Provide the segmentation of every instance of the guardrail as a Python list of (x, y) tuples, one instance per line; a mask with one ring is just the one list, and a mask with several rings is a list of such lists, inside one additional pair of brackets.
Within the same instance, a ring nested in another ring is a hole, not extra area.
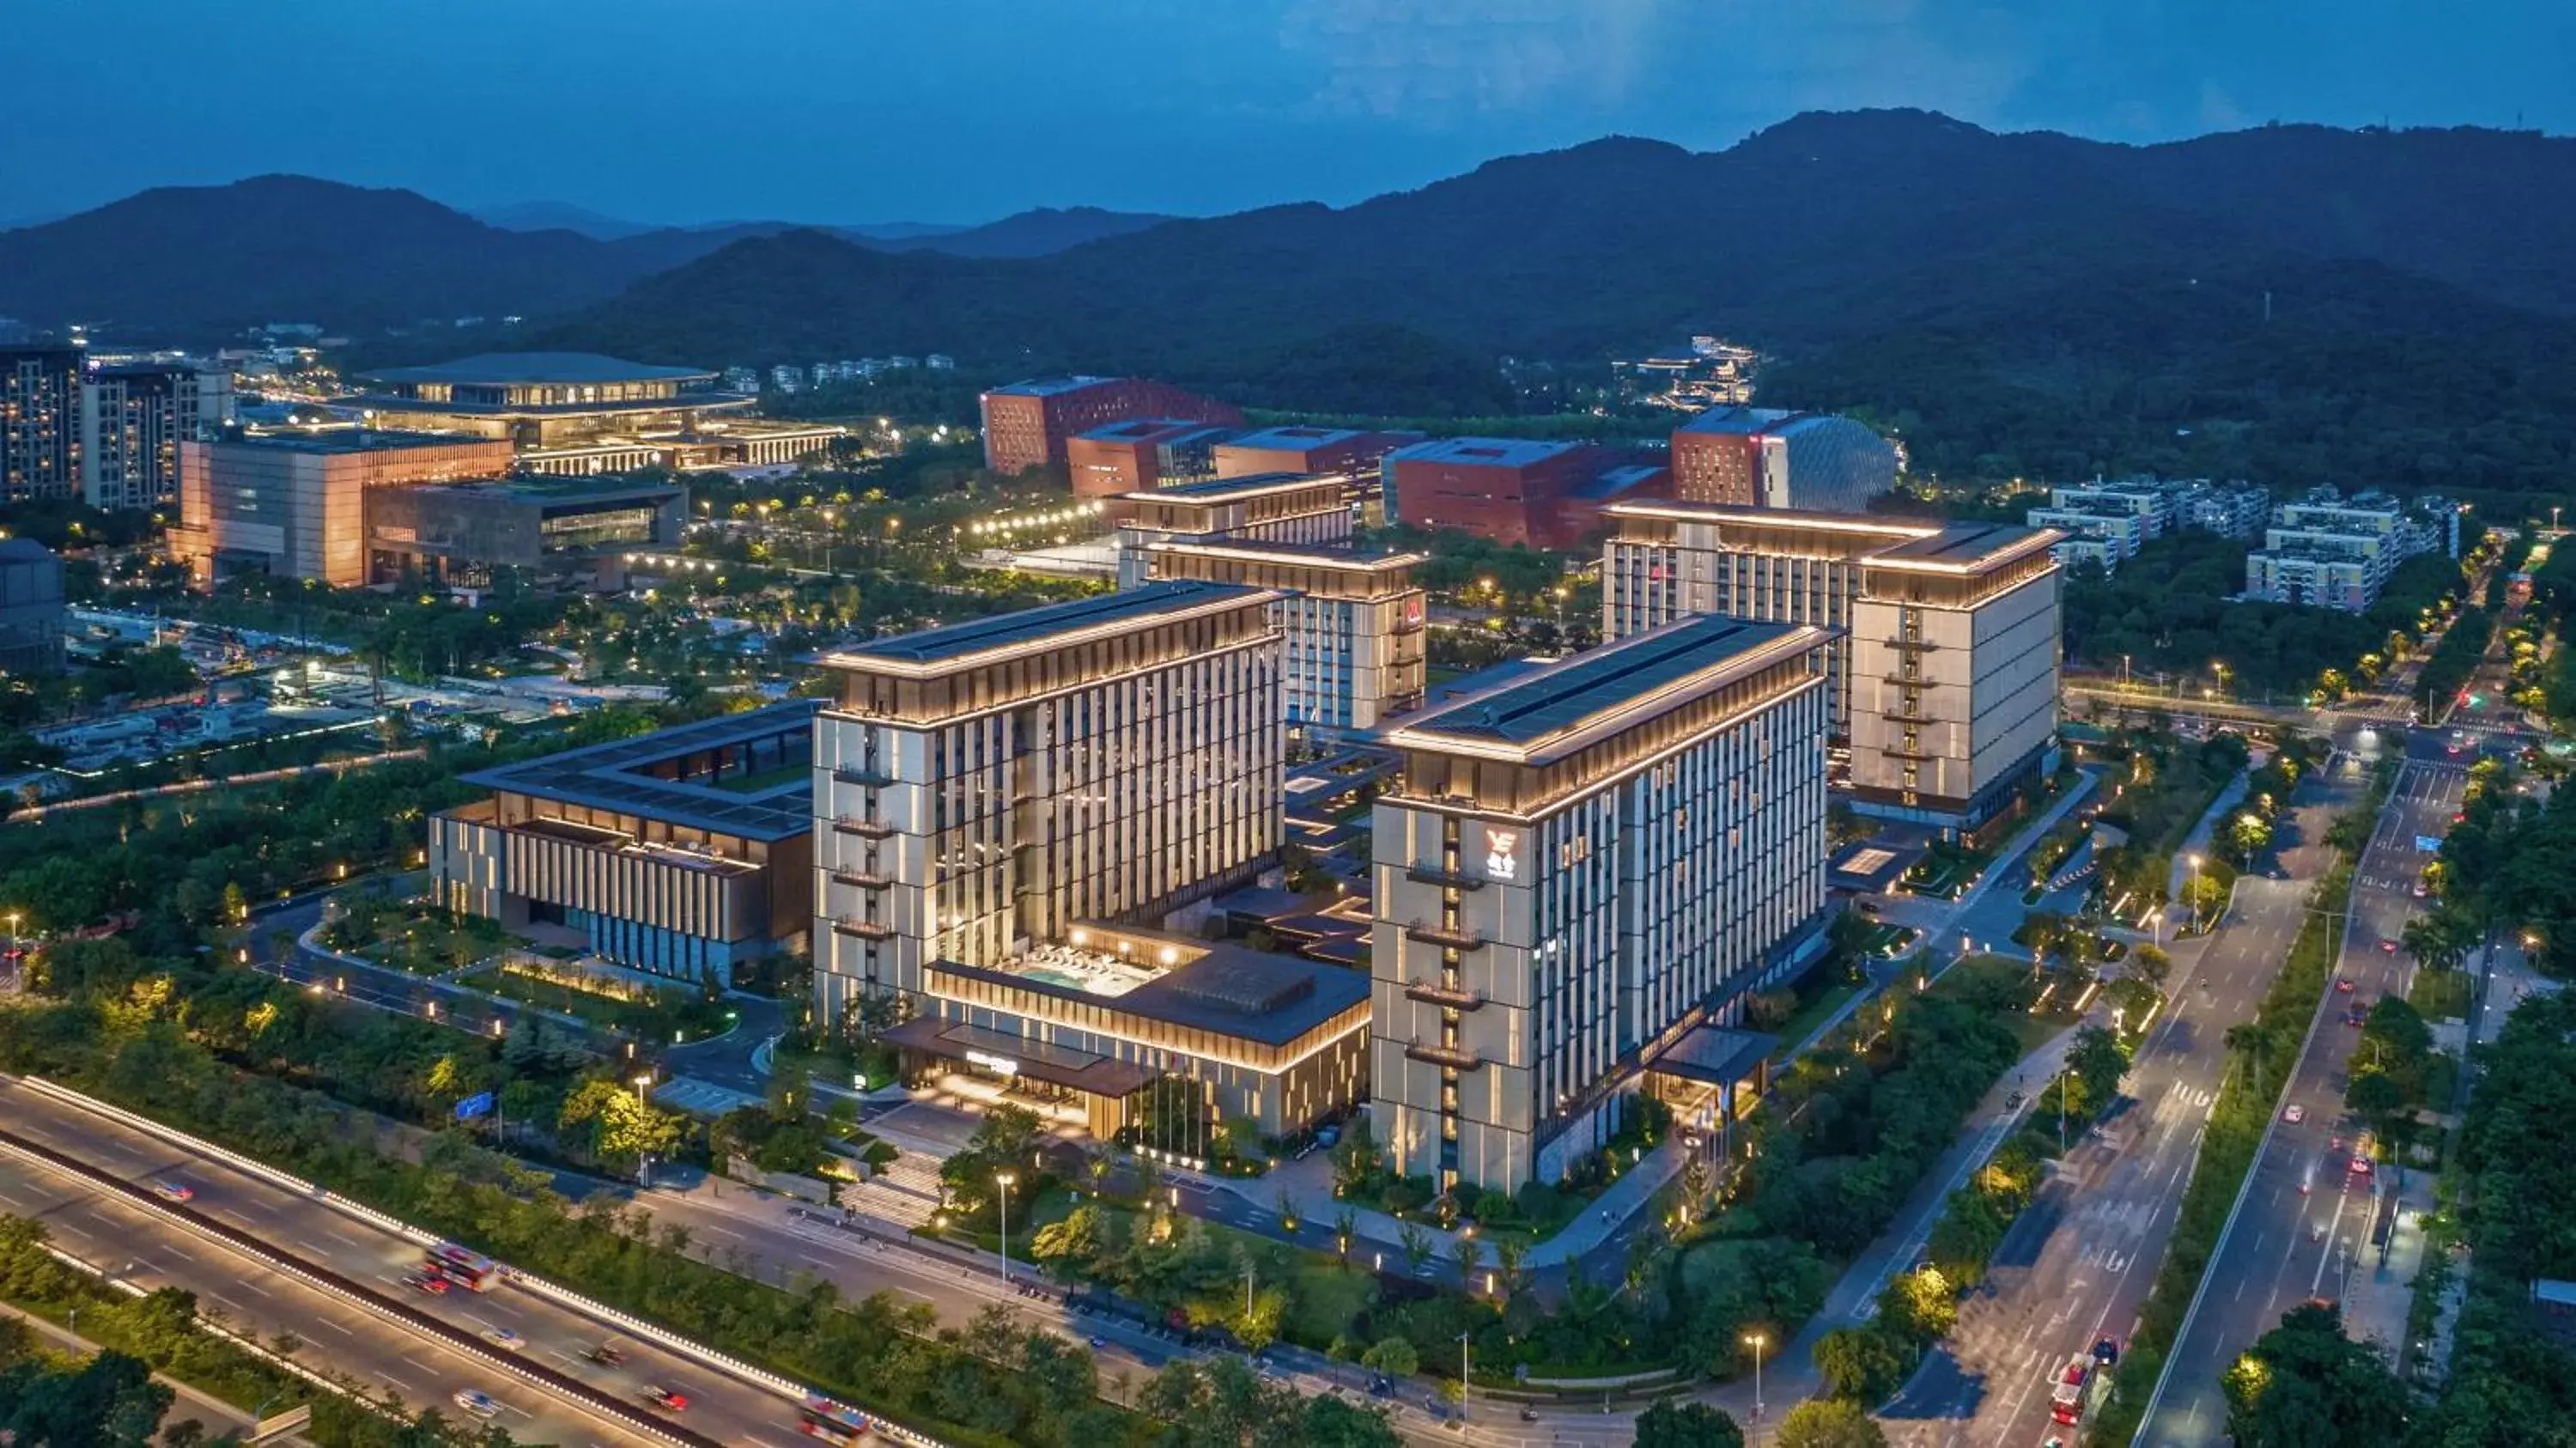
[[(91, 1112), (211, 1158), (425, 1248), (446, 1239), (270, 1165), (143, 1116), (35, 1076), (2, 1077), (63, 1103)], [(505, 1282), (740, 1381), (767, 1390), (801, 1406), (812, 1390), (780, 1374), (710, 1348), (646, 1320), (514, 1268), (504, 1271)], [(619, 1422), (637, 1421), (673, 1442), (714, 1446), (714, 1442), (649, 1416), (574, 1379), (563, 1378), (583, 1395), (583, 1401), (603, 1400), (619, 1412)], [(69, 1158), (59, 1158), (77, 1172), (113, 1184), (121, 1194), (185, 1222), (196, 1217), (138, 1187)], [(872, 1431), (919, 1448), (948, 1448), (939, 1440), (868, 1413)], [(463, 1336), (462, 1347), (478, 1358), (518, 1367), (529, 1365), (494, 1356), (478, 1338)], [(356, 1287), (400, 1314), (445, 1326), (407, 1306)], [(204, 1225), (231, 1234), (223, 1224), (205, 1220)], [(253, 1242), (247, 1249), (258, 1255), (269, 1251)], [(31, 1142), (50, 1158), (61, 1155)], [(0, 1142), (18, 1140), (0, 1131)]]
[(659, 1419), (577, 1379), (517, 1354), (496, 1353), (473, 1334), (364, 1286), (328, 1268), (267, 1246), (247, 1233), (178, 1204), (163, 1201), (146, 1188), (11, 1131), (0, 1129), (0, 1147), (92, 1184), (127, 1204), (142, 1207), (223, 1247), (249, 1257), (320, 1292), (395, 1323), (418, 1335), (529, 1383), (631, 1431), (683, 1448), (721, 1448), (720, 1441)]

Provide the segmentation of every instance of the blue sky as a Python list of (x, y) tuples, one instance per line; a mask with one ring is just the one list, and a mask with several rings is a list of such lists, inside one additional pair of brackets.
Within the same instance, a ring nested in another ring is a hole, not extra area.
[(2043, 128), (2142, 143), (2278, 119), (2409, 125), (2471, 123), (2576, 131), (2576, 3), (2550, 0), (2428, 6), (2416, 0), (1103, 0), (271, 0), (242, 5), (190, 0), (4, 0), (0, 76), (10, 134), (0, 145), (0, 221), (85, 208), (149, 185), (207, 183), (278, 170), (411, 188), (459, 206), (556, 199), (639, 220), (975, 221), (1042, 204), (1208, 213), (1305, 198), (1337, 203), (1424, 183), (1493, 157), (1626, 132), (1714, 150), (1798, 111), (1912, 104), (1999, 129)]

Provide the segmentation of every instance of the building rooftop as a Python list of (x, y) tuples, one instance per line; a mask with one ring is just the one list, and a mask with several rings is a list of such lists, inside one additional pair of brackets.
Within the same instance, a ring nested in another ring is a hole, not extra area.
[(1532, 466), (1589, 446), (1585, 442), (1477, 437), (1461, 437), (1430, 440), (1394, 450), (1387, 455), (1387, 462), (1425, 462), (1514, 467)]
[(1258, 951), (1234, 942), (1210, 942), (1121, 927), (1075, 927), (1073, 938), (1119, 938), (1139, 948), (1121, 957), (1101, 949), (1058, 942), (1040, 943), (1027, 955), (984, 968), (940, 960), (937, 969), (1063, 999), (1272, 1046), (1282, 1046), (1369, 1000), (1372, 980), (1365, 973), (1296, 956)]
[(22, 537), (0, 538), (0, 563), (17, 564), (52, 560), (55, 556), (52, 552), (34, 539)]
[(1404, 725), (1388, 735), (1389, 743), (1438, 747), (1445, 743), (1498, 743), (1531, 752), (1619, 712), (1642, 706), (1688, 681), (1761, 666), (1823, 643), (1832, 632), (1815, 626), (1756, 622), (1723, 615), (1703, 615), (1677, 622), (1582, 654)]
[(1670, 477), (1670, 468), (1659, 464), (1639, 464), (1612, 468), (1568, 491), (1566, 496), (1595, 502), (1618, 497), (1642, 488), (1651, 488)]
[(1161, 442), (1195, 434), (1229, 434), (1234, 430), (1223, 426), (1181, 419), (1131, 419), (1105, 424), (1077, 435), (1086, 440), (1113, 442)]
[(1211, 502), (1293, 488), (1313, 488), (1327, 485), (1340, 486), (1340, 479), (1327, 475), (1290, 472), (1267, 472), (1223, 478), (1207, 479), (1120, 495), (1124, 497), (1151, 501), (1179, 499), (1201, 502)]
[(1072, 375), (1053, 378), (1027, 380), (990, 389), (989, 395), (1048, 397), (1118, 380), (1110, 377), (1089, 375)]
[(1411, 432), (1384, 432), (1373, 429), (1336, 428), (1297, 424), (1286, 424), (1244, 433), (1230, 440), (1229, 445), (1241, 448), (1297, 451), (1335, 446), (1353, 439), (1370, 436), (1421, 436)]
[(819, 656), (823, 665), (864, 668), (872, 663), (916, 666), (952, 662), (993, 651), (1057, 637), (1195, 611), (1213, 605), (1265, 600), (1280, 596), (1266, 589), (1193, 581), (1170, 581), (866, 642)]
[(1387, 550), (1367, 551), (1316, 544), (1283, 543), (1218, 536), (1177, 535), (1147, 544), (1147, 552), (1173, 551), (1203, 553), (1297, 565), (1316, 565), (1370, 571), (1383, 571), (1427, 562), (1429, 554)]
[(564, 352), (483, 353), (445, 363), (425, 366), (386, 368), (360, 374), (361, 379), (395, 385), (449, 384), (597, 384), (646, 381), (711, 381), (720, 374), (704, 369), (641, 364), (592, 353)]
[(1708, 409), (1682, 425), (1677, 431), (1740, 436), (1779, 431), (1780, 425), (1811, 415), (1792, 410), (1730, 405)]
[(655, 777), (646, 771), (655, 765), (720, 747), (811, 725), (820, 701), (800, 699), (617, 741), (580, 748), (462, 776), (463, 782), (500, 793), (514, 793), (647, 818), (743, 839), (774, 841), (809, 833), (812, 826), (811, 770), (766, 788), (751, 791)]
[(1964, 570), (1983, 567), (2063, 541), (2062, 536), (2052, 529), (1997, 522), (1951, 522), (1929, 537), (1917, 537), (1871, 554), (1869, 562)]
[(216, 439), (219, 444), (325, 455), (342, 455), (415, 448), (450, 447), (493, 447), (496, 440), (466, 434), (357, 428), (332, 428), (307, 431), (252, 433)]

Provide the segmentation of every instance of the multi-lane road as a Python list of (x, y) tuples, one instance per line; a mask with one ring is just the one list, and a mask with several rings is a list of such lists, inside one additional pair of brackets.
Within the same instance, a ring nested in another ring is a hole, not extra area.
[[(12, 1132), (134, 1183), (171, 1182), (193, 1190), (193, 1210), (473, 1333), (516, 1333), (528, 1358), (639, 1405), (648, 1384), (673, 1388), (691, 1400), (677, 1423), (725, 1443), (785, 1448), (800, 1441), (795, 1405), (776, 1392), (741, 1382), (525, 1290), (505, 1286), (483, 1293), (420, 1294), (400, 1280), (420, 1259), (420, 1249), (399, 1235), (261, 1177), (9, 1081), (0, 1081), (0, 1117)], [(267, 1340), (289, 1333), (308, 1346), (298, 1356), (309, 1364), (350, 1374), (374, 1391), (460, 1417), (453, 1400), (459, 1390), (483, 1391), (501, 1406), (500, 1424), (522, 1442), (647, 1445), (656, 1440), (434, 1337), (305, 1283), (77, 1175), (49, 1167), (15, 1151), (0, 1151), (0, 1210), (45, 1222), (57, 1245), (147, 1289), (169, 1286), (194, 1292), (201, 1305)], [(627, 1360), (615, 1369), (592, 1364), (584, 1354), (613, 1339)]]
[(2212, 934), (2175, 945), (2170, 1002), (2139, 1048), (2119, 1105), (2091, 1136), (2075, 1145), (1998, 1247), (1985, 1284), (1964, 1303), (1955, 1332), (1879, 1416), (1892, 1441), (1917, 1445), (2041, 1444), (2054, 1430), (2050, 1416), (2052, 1379), (2065, 1363), (2104, 1336), (2125, 1340), (2160, 1262), (2226, 1061), (2225, 1028), (2251, 1016), (2305, 919), (2307, 894), (2333, 856), (2321, 838), (2335, 815), (2359, 797), (2364, 781), (2350, 775), (2307, 784), (2280, 837), (2284, 879), (2243, 876), (2228, 916)]
[[(2350, 1170), (2359, 1127), (2343, 1110), (2346, 1064), (2357, 1033), (2344, 1022), (2384, 995), (2404, 995), (2416, 967), (2410, 956), (2387, 946), (2424, 906), (2413, 893), (2428, 856), (2417, 842), (2445, 834), (2464, 794), (2470, 752), (2452, 753), (2445, 732), (2426, 730), (2417, 734), (2392, 795), (2357, 869), (2336, 977), (2353, 988), (2329, 990), (2250, 1177), (2235, 1218), (2209, 1266), (2200, 1300), (2168, 1356), (2167, 1378), (2136, 1441), (2151, 1448), (2200, 1448), (2225, 1441), (2228, 1427), (2220, 1379), (2229, 1366), (2289, 1309), (2313, 1297), (2344, 1299), (2348, 1274), (2373, 1271), (2372, 1229), (2389, 1170), (2358, 1174)], [(2286, 1119), (2294, 1107), (2303, 1119), (2294, 1125)]]

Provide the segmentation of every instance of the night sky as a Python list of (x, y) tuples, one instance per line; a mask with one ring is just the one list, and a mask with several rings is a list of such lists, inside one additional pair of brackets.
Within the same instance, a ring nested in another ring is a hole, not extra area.
[(276, 170), (413, 189), (460, 207), (553, 199), (648, 223), (764, 218), (843, 223), (986, 220), (1035, 204), (1205, 214), (1303, 198), (1343, 203), (1462, 171), (1487, 158), (1626, 132), (1716, 149), (1800, 110), (1919, 105), (1997, 129), (2051, 129), (2141, 143), (2283, 119), (2343, 124), (2478, 124), (2576, 131), (2576, 4), (2559, 0), (1856, 0), (751, 0), (0, 0), (0, 225), (88, 207), (154, 184), (208, 184)]

